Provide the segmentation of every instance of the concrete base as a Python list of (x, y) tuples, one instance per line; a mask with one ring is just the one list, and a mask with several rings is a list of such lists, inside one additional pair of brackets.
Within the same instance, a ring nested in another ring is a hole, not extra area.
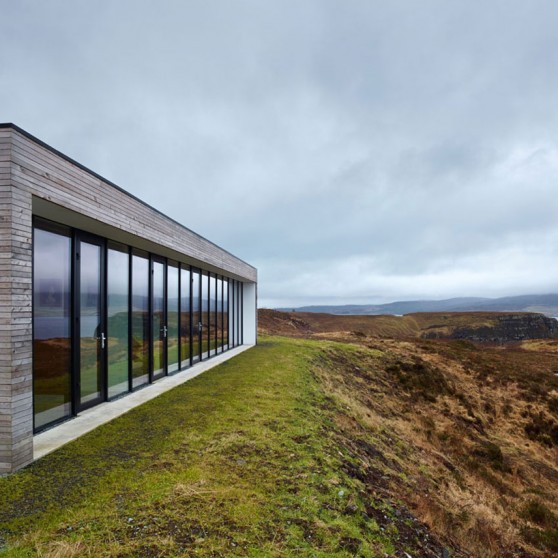
[(197, 364), (186, 370), (161, 379), (140, 390), (113, 401), (103, 403), (81, 413), (76, 417), (62, 424), (34, 436), (33, 441), (33, 457), (35, 461), (69, 442), (76, 439), (99, 426), (158, 396), (249, 349), (253, 345), (244, 345), (227, 351), (210, 359)]

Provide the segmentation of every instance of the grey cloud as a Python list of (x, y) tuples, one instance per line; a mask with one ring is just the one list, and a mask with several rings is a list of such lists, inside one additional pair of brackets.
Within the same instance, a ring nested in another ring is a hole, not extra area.
[(423, 296), (514, 294), (556, 289), (557, 195), (558, 153), (556, 100), (558, 91), (558, 6), (550, 0), (496, 2), (430, 0), (418, 3), (410, 0), (337, 2), (333, 0), (211, 2), (83, 1), (22, 2), (3, 2), (0, 29), (0, 120), (12, 121), (151, 204), (259, 267), (261, 304), (284, 301), (366, 301)]

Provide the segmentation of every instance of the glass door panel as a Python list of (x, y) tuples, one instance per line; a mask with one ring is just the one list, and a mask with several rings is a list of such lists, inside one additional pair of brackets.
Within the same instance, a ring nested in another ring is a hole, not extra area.
[(211, 291), (211, 344), (210, 342), (211, 354), (213, 355), (217, 354), (217, 335), (219, 328), (219, 324), (217, 308), (218, 295), (217, 294), (217, 276), (212, 274), (210, 287)]
[(229, 281), (225, 278), (223, 282), (223, 349), (226, 350), (228, 349), (229, 323)]
[(129, 328), (129, 254), (125, 248), (119, 249), (109, 248), (107, 252), (107, 356), (108, 378), (108, 397), (111, 398), (129, 391), (129, 353), (128, 348)]
[(203, 327), (201, 313), (201, 299), (200, 295), (201, 287), (201, 279), (200, 272), (194, 270), (192, 273), (192, 360), (195, 362), (200, 359), (201, 347), (202, 331)]
[(132, 317), (132, 381), (133, 389), (147, 383), (149, 379), (149, 262), (147, 258), (135, 253), (132, 257)]
[(71, 241), (68, 231), (45, 230), (35, 226), (33, 236), (33, 384), (34, 428), (39, 430), (50, 424), (70, 416), (71, 412)]
[(217, 329), (216, 338), (217, 352), (221, 352), (223, 345), (223, 314), (222, 310), (223, 296), (223, 282), (221, 278), (217, 278), (217, 294), (216, 298), (217, 304)]
[(169, 264), (167, 268), (167, 323), (168, 327), (167, 340), (167, 349), (168, 371), (170, 373), (179, 370), (179, 268), (175, 265)]
[(165, 306), (165, 263), (154, 260), (152, 263), (152, 350), (153, 372), (153, 380), (162, 377), (166, 372), (166, 348), (167, 328)]
[(202, 272), (201, 279), (201, 323), (200, 328), (202, 335), (200, 352), (201, 350), (201, 358), (204, 359), (208, 357), (210, 333), (209, 320), (209, 280), (207, 272)]
[(209, 349), (209, 356), (215, 354), (216, 344), (217, 323), (216, 316), (216, 276), (212, 274), (209, 274), (209, 322), (210, 326)]
[(231, 347), (236, 347), (235, 338), (236, 306), (236, 280), (231, 280), (229, 293), (230, 293), (229, 301), (230, 305), (229, 324), (229, 342)]
[(103, 271), (103, 248), (101, 244), (80, 240), (79, 244), (78, 277), (77, 294), (79, 302), (79, 318), (77, 322), (77, 330), (79, 362), (79, 409), (83, 409), (101, 401), (103, 397), (104, 359), (106, 344), (102, 301), (103, 295), (102, 287)]
[[(191, 296), (190, 292), (191, 288), (191, 278), (189, 269), (184, 268), (180, 270), (181, 276), (180, 286), (181, 292), (180, 294), (181, 298), (180, 313), (181, 311), (180, 322), (181, 364), (181, 369), (190, 365), (191, 349), (191, 311), (190, 306)], [(195, 325), (195, 331), (197, 331), (197, 322)]]

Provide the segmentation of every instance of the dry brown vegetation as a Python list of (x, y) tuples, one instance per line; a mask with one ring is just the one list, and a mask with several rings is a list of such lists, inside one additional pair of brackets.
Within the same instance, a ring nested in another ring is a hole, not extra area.
[[(381, 498), (403, 503), (438, 536), (462, 549), (463, 554), (477, 557), (558, 556), (558, 380), (557, 341), (535, 340), (512, 345), (484, 346), (466, 341), (437, 341), (417, 339), (417, 327), (410, 327), (411, 319), (396, 327), (391, 317), (308, 315), (262, 311), (259, 317), (260, 327), (267, 333), (329, 339), (352, 343), (352, 347), (331, 345), (316, 356), (316, 372), (326, 389), (346, 409), (336, 417), (339, 442), (361, 466), (347, 465), (354, 476), (368, 481), (367, 486)], [(417, 318), (415, 314), (411, 320), (428, 322), (428, 315)], [(477, 317), (487, 323), (491, 318), (486, 315)]]
[(291, 336), (314, 337), (327, 337), (334, 333), (338, 338), (350, 339), (356, 337), (453, 339), (470, 339), (488, 342), (507, 342), (513, 340), (535, 339), (552, 341), (558, 339), (558, 325), (555, 320), (539, 314), (520, 312), (469, 312), (447, 313), (413, 313), (402, 316), (386, 315), (340, 315), (306, 312), (281, 312), (265, 309), (258, 311), (259, 329), (262, 333), (283, 334)]

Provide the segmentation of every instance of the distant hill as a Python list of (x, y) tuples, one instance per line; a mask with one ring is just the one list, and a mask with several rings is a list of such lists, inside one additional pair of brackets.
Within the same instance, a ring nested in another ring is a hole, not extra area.
[(544, 295), (525, 295), (497, 298), (464, 297), (441, 300), (430, 300), (400, 301), (377, 305), (326, 305), (306, 306), (295, 308), (280, 308), (276, 310), (288, 311), (326, 313), (338, 315), (382, 315), (386, 314), (399, 315), (421, 312), (472, 312), (476, 311), (517, 312), (537, 312), (553, 317), (558, 316), (558, 294), (546, 294)]
[(367, 339), (374, 338), (407, 339), (412, 338), (435, 339), (458, 339), (484, 343), (506, 344), (536, 339), (558, 340), (558, 322), (539, 313), (511, 312), (428, 312), (410, 313), (403, 316), (383, 315), (337, 315), (329, 313), (305, 312), (290, 312), (261, 309), (258, 312), (258, 328), (261, 333), (311, 338), (334, 337)]

